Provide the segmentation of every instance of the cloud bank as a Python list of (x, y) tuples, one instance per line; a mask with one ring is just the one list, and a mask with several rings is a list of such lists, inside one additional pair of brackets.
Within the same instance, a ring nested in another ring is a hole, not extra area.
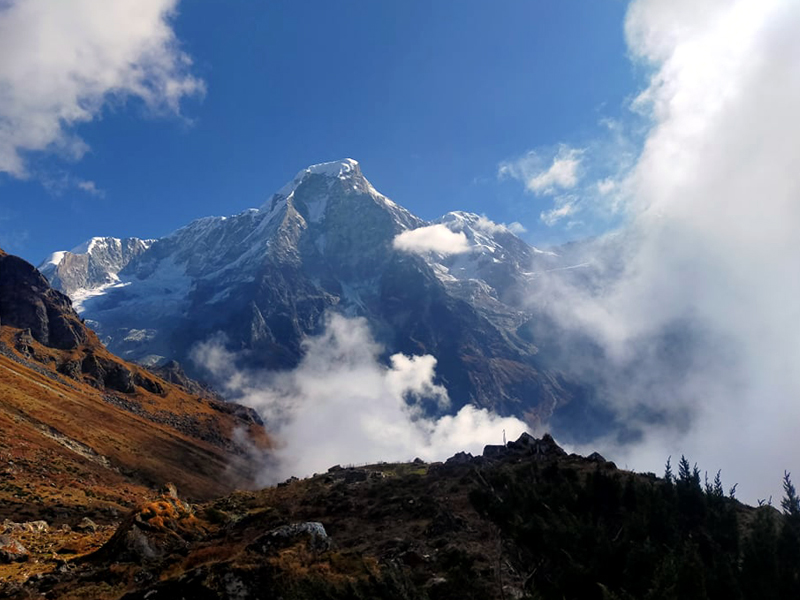
[(633, 104), (652, 121), (640, 155), (624, 179), (602, 184), (606, 192), (620, 189), (631, 226), (615, 238), (602, 242), (615, 256), (599, 268), (608, 270), (592, 287), (560, 279), (544, 282), (535, 302), (556, 317), (562, 327), (590, 336), (622, 376), (603, 390), (620, 414), (644, 434), (638, 443), (618, 445), (618, 440), (606, 440), (619, 460), (634, 468), (660, 470), (667, 455), (684, 453), (710, 470), (718, 468), (751, 499), (778, 493), (782, 469), (799, 469), (800, 440), (795, 431), (800, 418), (800, 237), (796, 234), (800, 218), (800, 119), (796, 118), (800, 99), (800, 4), (791, 0), (708, 0), (702, 1), (636, 0), (630, 4), (624, 28), (632, 57), (651, 72), (648, 84)]
[(26, 155), (31, 152), (54, 152), (68, 159), (80, 159), (89, 149), (75, 131), (77, 126), (98, 118), (107, 104), (137, 97), (153, 113), (179, 113), (182, 98), (204, 92), (204, 83), (190, 73), (191, 60), (180, 48), (169, 21), (176, 11), (177, 0), (69, 0), (7, 0), (0, 3), (0, 170), (18, 178), (29, 176)]
[(436, 224), (402, 232), (393, 239), (393, 247), (404, 252), (419, 254), (425, 254), (431, 252), (435, 252), (443, 255), (462, 254), (470, 251), (470, 246), (465, 234), (461, 232), (453, 232), (445, 224)]
[(501, 417), (482, 409), (466, 406), (456, 414), (432, 418), (424, 414), (441, 413), (449, 404), (448, 391), (434, 382), (436, 359), (431, 355), (417, 356), (393, 355), (387, 367), (378, 360), (382, 349), (372, 338), (366, 320), (329, 314), (324, 333), (306, 340), (303, 359), (295, 370), (281, 373), (246, 372), (236, 368), (234, 355), (227, 351), (218, 339), (199, 345), (195, 351), (195, 360), (222, 382), (230, 400), (255, 408), (263, 417), (269, 430), (277, 439), (279, 447), (263, 474), (262, 484), (276, 483), (293, 475), (302, 476), (324, 471), (333, 464), (354, 464), (377, 461), (411, 460), (416, 456), (428, 461), (442, 460), (459, 451), (481, 452), (485, 444), (501, 443), (504, 429), (508, 439), (516, 439), (527, 427), (518, 419)]

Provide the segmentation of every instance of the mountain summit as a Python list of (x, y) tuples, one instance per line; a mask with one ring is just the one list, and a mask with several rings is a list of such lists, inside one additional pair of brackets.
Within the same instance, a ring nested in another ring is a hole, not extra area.
[[(543, 368), (529, 335), (519, 329), (530, 319), (520, 299), (537, 272), (548, 268), (559, 258), (529, 246), (508, 228), (471, 213), (453, 212), (432, 223), (422, 220), (377, 191), (364, 176), (357, 161), (346, 159), (307, 167), (260, 207), (233, 216), (201, 218), (159, 240), (96, 238), (80, 252), (56, 253), (41, 267), (56, 287), (81, 300), (79, 310), (115, 353), (150, 365), (174, 358), (188, 365), (193, 346), (211, 338), (221, 340), (247, 364), (270, 369), (295, 367), (302, 355), (305, 336), (321, 331), (326, 310), (365, 318), (387, 353), (431, 354), (438, 359), (437, 373), (454, 401), (454, 410), (468, 403), (536, 420), (569, 399), (557, 374)], [(458, 254), (436, 251), (406, 251), (394, 244), (397, 236), (413, 230), (421, 236), (444, 229), (464, 242)]]

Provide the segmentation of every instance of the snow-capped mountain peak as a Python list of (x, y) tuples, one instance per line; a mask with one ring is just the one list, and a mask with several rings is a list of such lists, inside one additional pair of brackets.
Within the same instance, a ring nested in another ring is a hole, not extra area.
[(350, 157), (345, 159), (321, 163), (309, 166), (298, 174), (298, 176), (308, 173), (344, 178), (350, 174), (360, 174), (360, 167), (358, 162)]
[(453, 256), (416, 256), (399, 250), (394, 243), (398, 235), (434, 224), (417, 217), (376, 190), (364, 176), (357, 161), (347, 159), (311, 165), (301, 171), (264, 206), (231, 216), (201, 218), (154, 242), (132, 239), (94, 238), (70, 252), (55, 253), (41, 266), (53, 283), (72, 297), (76, 307), (114, 352), (149, 363), (163, 356), (191, 364), (193, 347), (222, 333), (227, 347), (261, 368), (287, 368), (298, 364), (306, 337), (319, 330), (329, 309), (366, 318), (389, 352), (428, 353), (438, 357), (441, 375), (454, 397), (488, 406), (508, 402), (510, 407), (523, 398), (550, 397), (536, 373), (535, 348), (515, 332), (527, 317), (520, 301), (541, 257), (509, 228), (474, 213), (454, 212), (442, 217), (437, 224), (463, 233), (473, 251)]
[(318, 175), (333, 179), (343, 180), (349, 178), (358, 178), (363, 179), (359, 164), (356, 160), (349, 158), (321, 163), (310, 166), (298, 172), (296, 176), (271, 197), (270, 200), (261, 208), (270, 210), (274, 209), (277, 199), (288, 199), (308, 176), (313, 175)]

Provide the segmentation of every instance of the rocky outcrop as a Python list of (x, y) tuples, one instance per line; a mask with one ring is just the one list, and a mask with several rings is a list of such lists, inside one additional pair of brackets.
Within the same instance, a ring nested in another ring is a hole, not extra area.
[(567, 455), (566, 453), (555, 441), (549, 433), (545, 433), (541, 439), (537, 439), (524, 431), (517, 440), (509, 442), (504, 446), (496, 445), (487, 445), (484, 449), (482, 458), (499, 459), (510, 456), (533, 456), (554, 458)]
[(111, 538), (93, 557), (98, 560), (107, 560), (117, 562), (133, 562), (137, 563), (161, 558), (166, 555), (183, 550), (204, 531), (191, 506), (179, 498), (175, 486), (167, 483), (159, 498), (138, 508), (123, 521)]
[(47, 280), (30, 264), (16, 256), (0, 253), (0, 324), (29, 331), (33, 339), (46, 346), (59, 349), (74, 349), (87, 339), (87, 333), (67, 296), (51, 288)]
[(216, 395), (212, 390), (192, 378), (188, 377), (180, 363), (174, 360), (170, 360), (163, 364), (147, 367), (150, 371), (157, 375), (162, 379), (179, 387), (192, 394), (208, 397), (215, 397)]

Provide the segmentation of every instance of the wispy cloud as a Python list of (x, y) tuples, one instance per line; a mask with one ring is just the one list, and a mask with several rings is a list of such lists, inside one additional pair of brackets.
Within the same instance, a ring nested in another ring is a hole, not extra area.
[(97, 187), (95, 182), (90, 180), (80, 180), (75, 183), (77, 188), (83, 191), (92, 196), (101, 198), (105, 197), (105, 191)]
[(406, 252), (417, 254), (422, 254), (433, 252), (445, 255), (468, 253), (471, 249), (466, 236), (463, 232), (454, 232), (442, 224), (436, 224), (402, 232), (393, 239), (394, 248)]
[(427, 461), (441, 460), (461, 450), (480, 453), (484, 445), (501, 441), (504, 429), (512, 440), (527, 428), (523, 422), (469, 406), (461, 409), (456, 414), (433, 418), (425, 415), (445, 409), (449, 402), (446, 389), (435, 383), (436, 358), (429, 355), (415, 356), (393, 355), (388, 366), (379, 362), (382, 349), (374, 340), (364, 318), (350, 319), (330, 313), (323, 334), (305, 340), (303, 359), (295, 370), (279, 373), (244, 371), (235, 367), (236, 356), (225, 349), (218, 338), (196, 347), (195, 358), (222, 382), (231, 399), (254, 408), (264, 417), (268, 430), (275, 436), (279, 446), (263, 473), (262, 483), (273, 483), (294, 475), (304, 476), (323, 471), (333, 465), (385, 460), (409, 460), (417, 456)]
[(721, 467), (749, 499), (778, 490), (781, 474), (800, 453), (800, 441), (794, 429), (800, 417), (799, 339), (795, 324), (800, 323), (800, 240), (795, 229), (800, 220), (800, 148), (795, 141), (800, 138), (800, 75), (797, 59), (800, 54), (800, 4), (792, 0), (708, 0), (702, 3), (670, 0), (634, 0), (627, 11), (626, 34), (631, 55), (653, 73), (634, 106), (651, 122), (644, 144), (625, 177), (600, 182), (598, 191), (615, 197), (630, 218), (630, 227), (610, 243), (614, 257), (606, 262), (607, 274), (589, 288), (563, 280), (539, 281), (542, 293), (535, 301), (558, 318), (563, 327), (589, 336), (603, 351), (614, 372), (626, 374), (606, 383), (607, 398), (641, 436), (637, 444), (618, 446), (615, 451), (634, 468), (659, 470), (667, 454), (684, 453), (711, 469)]
[(105, 198), (105, 190), (98, 188), (96, 183), (92, 180), (88, 180), (77, 177), (65, 170), (58, 169), (45, 173), (39, 173), (40, 182), (45, 189), (52, 195), (58, 197), (66, 194), (73, 193), (77, 190), (88, 195), (98, 198)]
[(498, 169), (499, 177), (516, 179), (522, 182), (527, 190), (537, 195), (553, 195), (573, 188), (579, 183), (582, 158), (585, 150), (561, 145), (552, 157), (544, 156), (541, 151), (530, 151), (523, 156), (511, 161), (502, 162)]
[(496, 223), (484, 215), (480, 215), (474, 224), (475, 228), (484, 232), (491, 234), (506, 232), (510, 232), (517, 235), (527, 232), (526, 228), (519, 222), (513, 222), (508, 224), (504, 223)]
[(72, 160), (81, 159), (89, 147), (76, 131), (76, 126), (96, 119), (110, 100), (120, 101), (130, 97), (139, 98), (154, 113), (179, 114), (181, 99), (204, 92), (204, 83), (190, 73), (191, 60), (181, 49), (169, 22), (175, 11), (178, 0), (70, 0), (8, 0), (0, 3), (0, 171), (21, 178), (29, 176), (26, 155), (31, 152), (51, 152)]
[(577, 204), (577, 198), (573, 195), (562, 195), (555, 199), (553, 208), (540, 213), (540, 220), (548, 226), (553, 226), (564, 219), (572, 216), (578, 211)]

